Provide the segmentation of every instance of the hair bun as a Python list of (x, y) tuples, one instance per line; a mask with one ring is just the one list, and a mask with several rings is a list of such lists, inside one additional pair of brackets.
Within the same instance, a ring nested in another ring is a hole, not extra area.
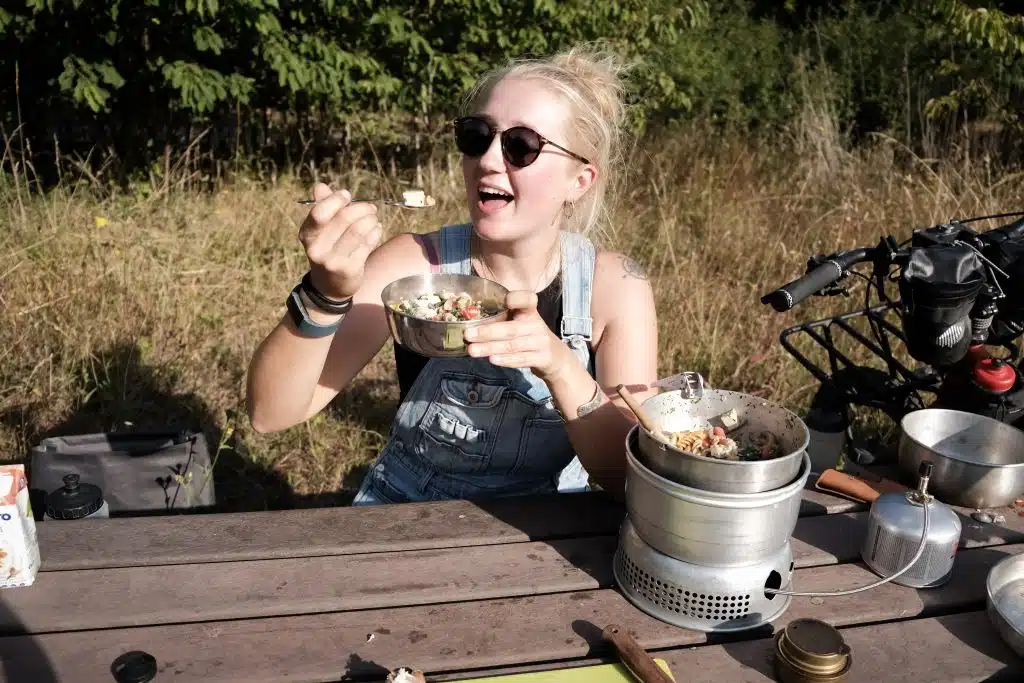
[(621, 123), (624, 116), (623, 98), (625, 89), (623, 78), (629, 67), (619, 55), (591, 43), (584, 43), (573, 47), (552, 57), (551, 63), (579, 81), (582, 91), (591, 94), (600, 111), (617, 125)]

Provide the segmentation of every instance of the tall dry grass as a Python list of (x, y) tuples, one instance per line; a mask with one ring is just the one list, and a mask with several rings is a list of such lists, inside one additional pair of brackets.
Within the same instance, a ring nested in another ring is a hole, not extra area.
[[(24, 458), (31, 444), (48, 434), (127, 429), (202, 428), (220, 449), (216, 484), (225, 509), (253, 509), (344, 500), (385, 438), (398, 396), (391, 347), (386, 348), (326, 412), (308, 423), (279, 434), (260, 436), (249, 429), (243, 408), (245, 375), (251, 352), (282, 316), (285, 296), (307, 267), (295, 234), (306, 210), (293, 201), (308, 194), (308, 187), (285, 174), (262, 181), (240, 176), (208, 192), (158, 182), (145, 194), (103, 189), (101, 182), (68, 183), (43, 195), (30, 190), (31, 173), (8, 156), (0, 190), (0, 209), (7, 225), (0, 237), (0, 453), (6, 459)], [(688, 369), (701, 371), (712, 385), (758, 393), (799, 410), (814, 390), (814, 381), (777, 343), (778, 332), (797, 321), (855, 305), (861, 299), (812, 302), (788, 314), (776, 314), (758, 301), (762, 293), (801, 274), (808, 255), (874, 243), (885, 233), (904, 239), (912, 229), (954, 217), (1010, 210), (1024, 197), (1024, 177), (993, 172), (987, 164), (926, 164), (884, 138), (868, 149), (847, 150), (826, 113), (811, 108), (792, 136), (775, 144), (718, 140), (696, 129), (639, 150), (607, 233), (595, 236), (604, 247), (628, 253), (646, 265), (656, 291), (660, 326), (660, 375)], [(424, 231), (465, 218), (457, 159), (419, 170), (439, 203), (433, 212), (382, 211), (387, 232)], [(390, 176), (352, 168), (332, 172), (322, 179), (360, 193), (400, 190)]]

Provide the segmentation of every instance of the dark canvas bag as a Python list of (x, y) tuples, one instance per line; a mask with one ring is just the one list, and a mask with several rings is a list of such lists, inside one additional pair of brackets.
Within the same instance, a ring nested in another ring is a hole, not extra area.
[(100, 487), (113, 515), (150, 514), (180, 510), (212, 508), (216, 502), (210, 454), (203, 434), (186, 431), (179, 433), (99, 433), (46, 438), (31, 449), (28, 478), (34, 516), (41, 519), (45, 509), (44, 501), (46, 494), (63, 486), (63, 477), (67, 474), (78, 474), (81, 481)]

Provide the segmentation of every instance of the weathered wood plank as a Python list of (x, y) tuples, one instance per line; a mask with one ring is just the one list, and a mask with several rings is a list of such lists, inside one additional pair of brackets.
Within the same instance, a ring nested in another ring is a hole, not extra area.
[(173, 565), (41, 573), (33, 587), (0, 593), (0, 634), (30, 633), (153, 625), (364, 609), (586, 590), (613, 586), (612, 559), (618, 538), (612, 536), (539, 542), (388, 553), (185, 565)]
[[(0, 637), (0, 657), (10, 681), (108, 683), (110, 662), (125, 650), (142, 649), (156, 656), (163, 670), (174, 674), (175, 683), (199, 682), (208, 683), (317, 683), (342, 680), (379, 681), (385, 668), (412, 664), (431, 672), (486, 668), (588, 657), (598, 652), (601, 627), (612, 622), (625, 626), (647, 650), (675, 648), (708, 642), (708, 634), (667, 625), (640, 612), (612, 589), (515, 598), (350, 612), (164, 626)], [(969, 550), (958, 555), (953, 579), (944, 586), (923, 592), (889, 583), (865, 593), (821, 599), (795, 598), (789, 609), (776, 622), (776, 628), (798, 617), (816, 617), (840, 627), (977, 609), (984, 601), (984, 581), (990, 566), (1006, 555), (1024, 551), (1024, 545)], [(845, 564), (796, 571), (795, 589), (803, 591), (840, 590), (870, 583), (876, 577), (858, 564)], [(746, 634), (748, 639), (768, 635), (756, 630)]]
[[(993, 683), (1014, 683), (1024, 679), (1024, 663), (1000, 640), (983, 610), (938, 617), (927, 618), (840, 629), (851, 650), (855, 662), (846, 683), (874, 683), (893, 680), (915, 680), (933, 683), (976, 683), (981, 680)], [(773, 643), (770, 637), (721, 645), (707, 645), (677, 649), (652, 651), (651, 655), (666, 661), (677, 680), (693, 683), (775, 683), (772, 671)], [(435, 673), (430, 679), (436, 683), (461, 680), (475, 676), (482, 678), (528, 672), (588, 666), (617, 661), (606, 656), (511, 667), (502, 667), (470, 672)]]
[[(506, 498), (483, 501), (450, 501), (397, 505), (308, 509), (280, 511), (109, 519), (87, 527), (44, 521), (37, 525), (43, 561), (42, 571), (239, 561), (476, 546), (616, 533), (625, 513), (625, 507), (599, 492)], [(866, 506), (810, 489), (805, 490), (801, 515), (814, 516), (862, 509)]]
[(88, 568), (143, 566), (305, 557), (475, 546), (616, 533), (626, 508), (600, 492), (541, 496), (528, 496), (480, 501), (450, 501), (394, 505), (110, 519), (88, 526), (45, 521), (37, 524), (44, 572)]
[[(1015, 653), (1002, 642), (983, 610), (940, 617), (843, 629), (843, 636), (850, 647), (854, 663), (847, 678), (848, 683), (876, 683), (880, 681), (915, 680), (933, 683), (974, 683), (998, 675), (1005, 683), (1024, 680), (1024, 666)], [(772, 672), (773, 644), (769, 638), (761, 640), (656, 653), (675, 672), (685, 673), (687, 683), (772, 683), (775, 679)]]
[[(613, 587), (612, 558), (617, 542), (616, 536), (593, 536), (585, 538), (426, 550), (216, 563), (116, 568), (41, 573), (32, 589), (9, 592), (3, 599), (12, 615), (8, 621), (0, 617), (0, 633), (48, 631), (167, 624), (191, 621), (259, 617), (496, 598)], [(858, 561), (868, 513), (849, 513), (799, 519), (793, 539), (794, 563), (801, 568)], [(1002, 527), (965, 520), (961, 546), (969, 548), (1024, 542), (1024, 518), (1013, 516)], [(148, 606), (143, 615), (134, 606), (138, 601)]]

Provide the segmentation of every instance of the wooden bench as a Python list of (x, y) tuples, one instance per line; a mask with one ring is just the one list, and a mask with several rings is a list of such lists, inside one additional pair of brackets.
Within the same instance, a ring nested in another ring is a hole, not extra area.
[[(652, 655), (665, 660), (677, 681), (771, 681), (771, 635), (760, 630), (723, 637), (671, 626), (651, 618), (626, 601), (614, 583), (611, 565), (624, 508), (598, 492), (477, 502), (459, 501), (358, 508), (336, 508), (38, 524), (44, 566), (34, 586), (0, 591), (0, 680), (22, 683), (110, 683), (112, 660), (130, 649), (154, 654), (160, 670), (154, 682), (250, 683), (382, 681), (387, 670), (404, 664), (425, 669), (431, 682), (616, 662), (598, 635), (609, 622), (625, 626)], [(797, 598), (773, 626), (777, 629), (796, 617), (819, 617), (840, 628), (852, 649), (854, 664), (849, 681), (1024, 681), (1022, 662), (1004, 645), (984, 614), (986, 573), (1000, 557), (1024, 551), (1024, 517), (1005, 509), (1002, 524), (980, 524), (961, 509), (964, 529), (952, 580), (940, 589), (917, 590), (892, 584), (845, 597)], [(877, 578), (858, 561), (868, 506), (807, 488), (794, 538), (795, 589), (832, 591), (862, 585)]]

